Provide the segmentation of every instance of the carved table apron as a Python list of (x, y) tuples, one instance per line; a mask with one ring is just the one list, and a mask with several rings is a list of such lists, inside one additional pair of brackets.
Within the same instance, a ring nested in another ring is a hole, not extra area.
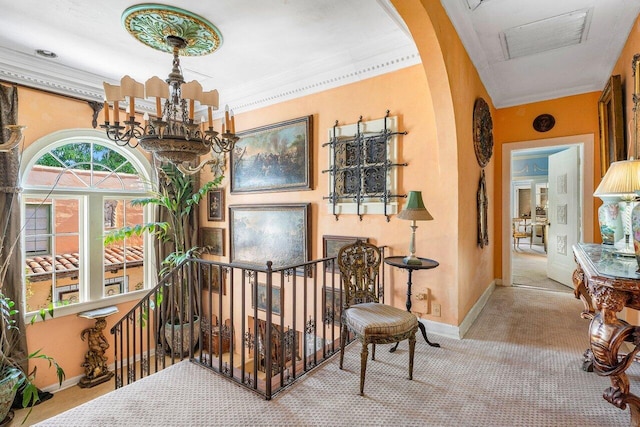
[[(636, 354), (640, 349), (640, 327), (632, 325), (617, 317), (617, 313), (628, 307), (640, 311), (640, 276), (637, 272), (638, 264), (635, 258), (617, 256), (613, 248), (605, 245), (581, 243), (573, 246), (574, 255), (578, 265), (573, 275), (574, 295), (582, 301), (585, 308), (581, 314), (583, 318), (592, 320), (589, 328), (590, 348), (585, 354), (585, 358), (592, 360), (594, 369), (597, 374), (610, 377), (611, 386), (603, 392), (604, 399), (624, 411), (628, 406), (630, 410), (630, 426), (640, 426), (640, 398), (630, 392), (629, 380), (625, 372), (633, 361)], [(635, 346), (629, 354), (619, 355), (620, 346), (626, 341), (631, 343)]]

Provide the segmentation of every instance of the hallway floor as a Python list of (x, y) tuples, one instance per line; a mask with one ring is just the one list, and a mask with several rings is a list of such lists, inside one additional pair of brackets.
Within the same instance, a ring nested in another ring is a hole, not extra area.
[(512, 250), (512, 282), (514, 286), (522, 286), (545, 289), (546, 290), (562, 292), (573, 292), (573, 288), (566, 286), (547, 277), (546, 272), (546, 267), (547, 257), (543, 246), (534, 244), (529, 248), (528, 241), (523, 241), (517, 250)]

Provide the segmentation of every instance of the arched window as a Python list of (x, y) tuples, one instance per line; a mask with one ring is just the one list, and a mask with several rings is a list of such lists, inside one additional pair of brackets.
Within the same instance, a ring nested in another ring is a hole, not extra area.
[(25, 290), (27, 312), (34, 312), (53, 303), (55, 307), (76, 306), (76, 311), (98, 305), (110, 298), (113, 304), (127, 298), (128, 294), (145, 288), (146, 277), (153, 277), (149, 266), (145, 267), (153, 259), (148, 237), (131, 238), (105, 248), (103, 244), (104, 232), (124, 226), (131, 226), (149, 221), (152, 212), (140, 207), (131, 206), (131, 200), (145, 196), (147, 185), (151, 180), (149, 163), (136, 151), (117, 146), (105, 139), (103, 133), (87, 130), (57, 132), (35, 142), (24, 151), (22, 172), (23, 256), (26, 263)]

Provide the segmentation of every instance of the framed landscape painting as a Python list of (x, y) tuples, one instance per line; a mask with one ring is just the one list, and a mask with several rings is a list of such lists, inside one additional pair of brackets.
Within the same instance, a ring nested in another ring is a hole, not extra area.
[[(258, 310), (266, 311), (267, 307), (267, 288), (266, 284), (258, 283), (257, 294), (257, 306)], [(272, 286), (272, 310), (273, 314), (280, 315), (282, 314), (281, 299), (281, 288), (276, 286)], [(255, 301), (253, 301), (252, 308), (256, 307)]]
[(624, 137), (625, 127), (623, 113), (623, 96), (620, 75), (615, 75), (610, 77), (606, 85), (598, 102), (598, 109), (600, 126), (601, 172), (602, 176), (604, 176), (611, 163), (626, 159), (626, 149)]
[(266, 267), (267, 261), (272, 261), (274, 268), (303, 263), (309, 260), (308, 245), (310, 223), (309, 218), (309, 203), (293, 204), (235, 205), (229, 207), (230, 225), (230, 262), (260, 267)]
[(231, 173), (230, 171), (231, 193), (290, 191), (308, 190), (312, 189), (312, 116), (307, 116), (238, 133), (239, 139), (236, 143), (230, 157)]
[(200, 246), (209, 248), (209, 253), (212, 255), (224, 256), (224, 228), (216, 228), (202, 227), (200, 230)]
[[(364, 242), (368, 242), (368, 238), (364, 237), (338, 236), (328, 235), (323, 235), (323, 258), (332, 257), (337, 257), (339, 251), (343, 246), (354, 243), (358, 240), (360, 240)], [(325, 269), (328, 273), (332, 271), (332, 262), (325, 262)], [(337, 264), (335, 266), (335, 272), (338, 273), (339, 271)]]

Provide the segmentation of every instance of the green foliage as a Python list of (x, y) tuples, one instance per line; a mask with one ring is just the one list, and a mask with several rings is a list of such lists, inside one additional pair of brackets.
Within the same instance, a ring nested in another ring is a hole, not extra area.
[[(20, 366), (24, 360), (18, 360), (11, 356), (19, 338), (22, 333), (19, 329), (16, 323), (16, 319), (19, 313), (15, 308), (15, 302), (0, 292), (0, 378), (12, 378), (16, 380), (16, 384), (14, 388), (21, 391), (22, 395), (22, 403), (23, 407), (32, 407), (25, 416), (23, 423), (29, 416), (32, 408), (39, 399), (38, 390), (33, 381), (35, 378), (35, 367), (32, 372), (28, 373), (23, 372)], [(65, 377), (64, 371), (58, 363), (51, 357), (41, 353), (40, 349), (28, 355), (26, 359), (39, 359), (48, 361), (49, 367), (54, 366), (59, 383), (61, 385)], [(46, 310), (41, 310), (41, 315), (44, 321), (48, 312), (53, 318), (53, 308)]]
[(135, 168), (120, 154), (103, 145), (86, 143), (71, 143), (53, 149), (48, 153), (41, 157), (36, 163), (38, 165), (60, 168), (68, 167), (81, 170), (89, 170), (91, 166), (91, 162), (103, 166), (103, 171), (116, 171), (120, 173), (136, 174)]
[[(54, 307), (53, 303), (50, 303), (48, 307), (46, 309), (42, 308), (31, 318), (30, 323), (30, 324), (34, 324), (39, 317), (42, 321), (46, 320), (47, 315), (53, 318), (54, 316)], [(68, 304), (70, 302), (68, 301), (63, 301)]]
[[(166, 256), (158, 273), (161, 278), (186, 259), (200, 256), (204, 248), (196, 246), (187, 247), (185, 227), (188, 222), (190, 213), (206, 197), (208, 192), (219, 185), (224, 176), (220, 176), (202, 185), (200, 189), (195, 190), (194, 179), (193, 175), (184, 175), (172, 164), (160, 167), (161, 184), (151, 191), (147, 197), (131, 200), (131, 206), (157, 206), (165, 211), (167, 220), (163, 222), (152, 222), (114, 230), (106, 234), (104, 238), (105, 245), (109, 245), (133, 236), (142, 236), (146, 231), (157, 237), (160, 242), (173, 244), (173, 251)], [(185, 314), (186, 307), (179, 307), (179, 317)], [(156, 301), (157, 306), (162, 302)]]

